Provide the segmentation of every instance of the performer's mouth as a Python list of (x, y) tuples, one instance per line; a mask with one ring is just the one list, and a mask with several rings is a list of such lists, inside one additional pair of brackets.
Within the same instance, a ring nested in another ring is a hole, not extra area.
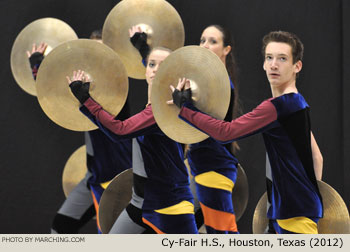
[(278, 78), (280, 75), (281, 74), (275, 73), (270, 73), (269, 76), (273, 78)]

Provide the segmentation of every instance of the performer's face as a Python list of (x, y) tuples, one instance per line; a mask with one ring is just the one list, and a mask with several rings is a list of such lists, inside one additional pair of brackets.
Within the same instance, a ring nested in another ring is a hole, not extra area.
[(149, 85), (152, 85), (153, 81), (157, 71), (158, 71), (160, 65), (170, 53), (170, 52), (163, 50), (157, 49), (152, 51), (148, 58), (148, 60), (146, 68), (146, 80)]
[(295, 82), (296, 74), (301, 70), (302, 66), (301, 60), (293, 64), (292, 48), (289, 44), (280, 42), (271, 42), (266, 46), (265, 53), (265, 58), (263, 67), (266, 72), (267, 77), (269, 81), (271, 86), (278, 86), (287, 85)]
[(222, 32), (215, 27), (213, 26), (208, 26), (203, 32), (201, 36), (200, 42), (200, 46), (208, 49), (215, 53), (224, 63), (226, 58), (226, 57), (229, 52), (230, 52), (231, 48), (230, 46), (224, 46), (223, 40), (223, 36)]

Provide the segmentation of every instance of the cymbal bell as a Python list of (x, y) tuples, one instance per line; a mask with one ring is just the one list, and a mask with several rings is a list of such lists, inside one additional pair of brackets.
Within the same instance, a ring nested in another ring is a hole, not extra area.
[(230, 83), (228, 74), (224, 65), (217, 55), (205, 48), (197, 46), (185, 46), (173, 52), (163, 61), (158, 70), (152, 85), (151, 96), (152, 110), (156, 121), (161, 130), (170, 138), (180, 143), (189, 144), (199, 142), (205, 140), (208, 136), (185, 122), (178, 118), (179, 110), (178, 106), (165, 104), (167, 100), (172, 100), (172, 93), (169, 85), (177, 86), (179, 78), (188, 78), (191, 82), (192, 97), (196, 107), (202, 111), (219, 119), (224, 119), (227, 112), (230, 100)]
[(89, 77), (91, 81), (90, 88), (90, 95), (106, 110), (113, 115), (117, 115), (120, 111), (125, 103), (128, 91), (128, 79), (125, 68), (117, 54), (112, 49), (105, 45), (96, 41), (87, 39), (80, 39), (66, 42), (56, 47), (43, 61), (38, 71), (36, 84), (38, 101), (43, 110), (50, 119), (60, 126), (70, 130), (81, 131), (89, 131), (97, 128), (88, 118), (79, 111), (80, 102), (72, 94), (65, 76), (72, 76), (74, 70), (83, 70)]
[(37, 44), (44, 42), (48, 44), (45, 54), (46, 55), (55, 47), (63, 42), (74, 40), (78, 38), (73, 29), (67, 23), (55, 18), (43, 18), (34, 21), (27, 25), (17, 36), (11, 50), (11, 69), (14, 77), (18, 85), (26, 92), (36, 97), (36, 91), (35, 84), (26, 51), (31, 51), (33, 43)]
[(232, 200), (235, 213), (236, 217), (236, 221), (238, 221), (242, 216), (246, 209), (248, 201), (249, 195), (249, 191), (248, 180), (245, 172), (243, 168), (240, 164), (238, 164), (237, 169), (237, 178), (232, 193)]
[(160, 46), (169, 48), (173, 50), (183, 46), (185, 37), (184, 28), (181, 18), (173, 6), (164, 0), (122, 0), (109, 13), (104, 23), (102, 35), (103, 43), (109, 46), (118, 53), (127, 70), (128, 76), (137, 79), (145, 79), (145, 68), (142, 63), (142, 59), (137, 49), (131, 44), (128, 30), (133, 26), (140, 26), (144, 32), (148, 34), (148, 46), (153, 47)]
[(113, 225), (120, 214), (126, 207), (129, 203), (131, 199), (132, 195), (133, 177), (133, 173), (132, 169), (128, 169), (117, 175), (108, 186), (103, 193), (100, 201), (99, 208), (99, 221), (102, 233), (108, 234)]
[(62, 184), (64, 193), (67, 198), (69, 194), (75, 187), (85, 176), (87, 172), (86, 159), (86, 145), (84, 145), (80, 147), (70, 156), (65, 165), (62, 177)]
[[(349, 213), (346, 205), (341, 196), (331, 186), (326, 183), (322, 181), (317, 181), (318, 185), (323, 201), (324, 213), (324, 217), (319, 220), (318, 225), (318, 234), (350, 234), (350, 222)], [(267, 193), (265, 192), (259, 201), (257, 205), (254, 213), (253, 222), (253, 234), (259, 234), (263, 233), (268, 224), (268, 220), (266, 216), (267, 208)]]

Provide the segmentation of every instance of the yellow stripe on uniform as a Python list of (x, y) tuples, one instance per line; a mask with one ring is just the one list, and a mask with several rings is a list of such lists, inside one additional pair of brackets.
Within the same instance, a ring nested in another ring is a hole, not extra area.
[(278, 225), (282, 228), (288, 231), (301, 234), (318, 234), (317, 223), (316, 223), (312, 220), (306, 217), (296, 217), (292, 218), (279, 220), (277, 220)]
[(112, 180), (109, 181), (101, 183), (100, 184), (103, 189), (106, 189), (108, 186), (112, 181)]
[(234, 185), (233, 181), (223, 175), (213, 171), (203, 173), (199, 175), (195, 176), (195, 182), (203, 186), (219, 189), (225, 190), (231, 192), (232, 192)]
[(156, 210), (154, 211), (163, 214), (171, 215), (188, 214), (194, 214), (194, 207), (192, 203), (188, 201), (183, 201), (177, 204), (166, 208)]

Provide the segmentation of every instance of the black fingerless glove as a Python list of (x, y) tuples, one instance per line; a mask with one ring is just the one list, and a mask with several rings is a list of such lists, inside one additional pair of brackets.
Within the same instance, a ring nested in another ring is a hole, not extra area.
[(143, 32), (142, 33), (138, 32), (136, 32), (130, 39), (130, 40), (133, 45), (139, 52), (144, 62), (147, 57), (150, 50), (150, 49), (147, 43), (147, 34)]
[(90, 82), (86, 82), (84, 83), (81, 81), (74, 81), (70, 83), (69, 87), (70, 87), (72, 92), (77, 99), (78, 99), (81, 104), (84, 104), (86, 100), (90, 98), (89, 90), (90, 84)]
[(32, 70), (32, 74), (35, 81), (36, 79), (38, 70), (42, 61), (43, 61), (44, 57), (44, 55), (43, 54), (39, 52), (34, 52), (29, 58), (30, 65)]
[(187, 102), (191, 102), (192, 100), (192, 94), (191, 89), (187, 89), (187, 90), (180, 91), (177, 89), (175, 89), (175, 90), (172, 94), (174, 104), (178, 107), (180, 108)]
[(37, 67), (38, 68), (43, 60), (44, 59), (44, 55), (43, 54), (39, 52), (36, 52), (32, 54), (29, 58), (30, 65), (32, 69), (35, 67)]

